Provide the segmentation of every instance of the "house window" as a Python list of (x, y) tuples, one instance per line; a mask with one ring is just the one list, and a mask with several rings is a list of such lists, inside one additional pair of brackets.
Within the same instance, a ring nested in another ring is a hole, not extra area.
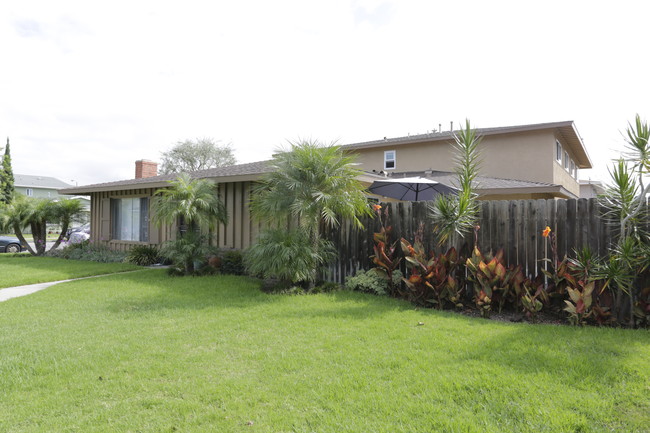
[(556, 161), (561, 164), (562, 162), (562, 153), (563, 153), (561, 144), (560, 143), (557, 139), (556, 142)]
[(570, 172), (569, 172), (571, 176), (575, 176), (575, 168), (576, 170), (575, 164), (573, 160), (570, 160)]
[(111, 208), (113, 228), (112, 238), (118, 240), (137, 241), (144, 242), (148, 241), (149, 205), (149, 198), (133, 198), (111, 199)]
[(569, 168), (569, 157), (568, 152), (565, 151), (564, 154), (564, 167), (568, 172)]
[(33, 189), (29, 188), (27, 188), (26, 191), (26, 196), (31, 197), (33, 196)]
[(395, 169), (396, 167), (396, 151), (392, 150), (390, 151), (385, 151), (384, 154), (384, 169)]

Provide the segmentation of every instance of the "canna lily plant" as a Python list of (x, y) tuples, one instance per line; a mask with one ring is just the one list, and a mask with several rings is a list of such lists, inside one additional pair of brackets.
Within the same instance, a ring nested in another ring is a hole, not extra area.
[(504, 266), (504, 252), (502, 248), (494, 255), (487, 254), (483, 255), (478, 247), (474, 247), (472, 256), (466, 260), (466, 266), (469, 273), (469, 280), (474, 283), (475, 302), (483, 317), (489, 318), (493, 305), (498, 305), (499, 313), (507, 302), (516, 303), (522, 291), (522, 285), (526, 280), (521, 269), (521, 265), (513, 266)]
[(462, 307), (461, 298), (462, 287), (458, 282), (456, 275), (459, 259), (456, 249), (452, 247), (446, 253), (438, 255), (434, 254), (427, 258), (422, 242), (418, 240), (412, 245), (403, 237), (400, 242), (408, 270), (408, 276), (403, 280), (409, 290), (410, 300), (421, 305), (432, 305), (438, 309), (443, 309), (447, 303), (451, 303), (458, 307)]

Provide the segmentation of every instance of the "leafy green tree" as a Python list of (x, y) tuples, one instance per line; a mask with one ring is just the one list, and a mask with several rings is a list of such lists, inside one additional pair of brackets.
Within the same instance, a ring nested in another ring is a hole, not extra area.
[(223, 145), (211, 138), (199, 138), (201, 139), (180, 141), (168, 151), (162, 153), (161, 174), (181, 173), (185, 173), (212, 168), (232, 165), (236, 164), (236, 159), (234, 156), (230, 145)]
[(480, 165), (480, 158), (479, 147), (481, 139), (471, 127), (470, 121), (466, 120), (464, 128), (454, 134), (454, 143), (456, 172), (458, 179), (458, 194), (454, 196), (441, 195), (430, 208), (434, 224), (434, 230), (438, 233), (440, 245), (448, 242), (452, 245), (456, 244), (459, 237), (463, 237), (477, 225), (479, 207), (477, 202), (475, 188)]
[[(303, 141), (298, 143), (291, 143), (291, 150), (278, 152), (271, 163), (272, 171), (263, 176), (253, 191), (251, 208), (256, 217), (273, 225), (285, 225), (291, 220), (296, 221), (305, 234), (311, 245), (310, 254), (318, 255), (322, 243), (321, 234), (321, 226), (337, 226), (342, 218), (348, 218), (358, 227), (362, 226), (359, 216), (372, 214), (365, 195), (365, 188), (356, 178), (361, 172), (353, 166), (355, 160), (353, 156), (343, 152), (339, 146), (325, 146), (315, 141)], [(315, 260), (313, 268), (309, 270), (311, 285), (316, 279), (318, 265), (323, 260)]]
[[(205, 179), (191, 179), (188, 174), (181, 174), (174, 180), (169, 182), (169, 187), (159, 190), (156, 194), (153, 204), (153, 220), (158, 225), (180, 223), (187, 226), (186, 232), (181, 231), (178, 240), (166, 246), (165, 250), (172, 253), (175, 245), (179, 251), (176, 257), (183, 257), (185, 273), (190, 275), (194, 270), (193, 262), (200, 257), (201, 249), (204, 237), (196, 236), (198, 231), (202, 228), (215, 229), (218, 224), (227, 224), (228, 220), (227, 209), (219, 197), (217, 185)], [(187, 254), (193, 244), (196, 252), (194, 256)]]
[[(61, 232), (51, 249), (56, 249), (60, 244), (72, 221), (81, 215), (84, 209), (80, 201), (75, 199), (54, 201), (49, 199), (39, 199), (19, 196), (5, 207), (1, 222), (2, 227), (12, 229), (18, 238), (27, 248), (32, 255), (42, 255), (46, 254), (47, 224), (61, 224)], [(31, 230), (35, 249), (28, 244), (22, 231), (28, 226)]]
[(5, 149), (0, 172), (0, 202), (5, 203), (10, 203), (13, 198), (15, 189), (14, 184), (15, 179), (14, 178), (11, 162), (10, 147), (9, 138), (7, 138), (7, 143)]

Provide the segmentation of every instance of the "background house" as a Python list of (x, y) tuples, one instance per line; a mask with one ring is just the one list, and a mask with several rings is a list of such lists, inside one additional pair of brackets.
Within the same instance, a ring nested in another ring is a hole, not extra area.
[(14, 177), (15, 192), (29, 197), (44, 198), (70, 198), (66, 196), (59, 195), (58, 190), (65, 188), (69, 188), (73, 186), (53, 177), (19, 174), (15, 174)]
[[(525, 199), (578, 198), (580, 194), (578, 179), (579, 169), (593, 168), (585, 146), (572, 121), (560, 122), (477, 129), (478, 135), (482, 136), (480, 174), (486, 178), (495, 178), (501, 181), (489, 181), (485, 191), (479, 191), (482, 199)], [(454, 162), (453, 131), (434, 132), (397, 138), (390, 138), (347, 145), (343, 148), (358, 155), (358, 161), (362, 170), (400, 177), (404, 172), (430, 177), (428, 173), (437, 172), (454, 172)], [(509, 183), (507, 180), (528, 181), (530, 185), (520, 182)]]
[[(591, 168), (591, 162), (572, 122), (551, 123), (516, 127), (479, 129), (478, 133), (483, 135), (483, 162), (478, 190), (482, 199), (577, 198), (579, 193), (578, 168)], [(166, 187), (176, 174), (157, 175), (157, 163), (141, 159), (136, 162), (135, 179), (61, 189), (59, 193), (69, 195), (89, 195), (91, 199), (91, 241), (106, 244), (113, 249), (126, 250), (137, 244), (159, 244), (176, 238), (177, 226), (156, 227), (152, 222), (155, 209), (151, 206), (152, 198), (158, 189)], [(421, 175), (451, 186), (455, 181), (451, 131), (347, 145), (344, 149), (358, 154), (361, 169), (367, 171), (358, 178), (367, 185), (389, 174), (394, 177)], [(211, 236), (213, 245), (223, 248), (243, 249), (249, 247), (263, 227), (251, 218), (249, 204), (251, 187), (260, 176), (271, 169), (268, 160), (252, 163), (216, 168), (188, 173), (193, 178), (209, 179), (219, 184), (219, 194), (226, 205), (229, 217), (228, 224), (220, 226)]]

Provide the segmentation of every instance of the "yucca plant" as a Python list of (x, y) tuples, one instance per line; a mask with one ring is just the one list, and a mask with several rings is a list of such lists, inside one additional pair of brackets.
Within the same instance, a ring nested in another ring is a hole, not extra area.
[(480, 162), (479, 146), (481, 139), (471, 127), (470, 121), (466, 120), (464, 128), (454, 134), (454, 149), (455, 155), (454, 160), (456, 169), (458, 194), (454, 196), (440, 195), (429, 209), (434, 223), (434, 231), (439, 235), (439, 244), (449, 243), (451, 247), (456, 244), (458, 239), (464, 237), (476, 225), (479, 208), (476, 199), (477, 195), (475, 191)]

